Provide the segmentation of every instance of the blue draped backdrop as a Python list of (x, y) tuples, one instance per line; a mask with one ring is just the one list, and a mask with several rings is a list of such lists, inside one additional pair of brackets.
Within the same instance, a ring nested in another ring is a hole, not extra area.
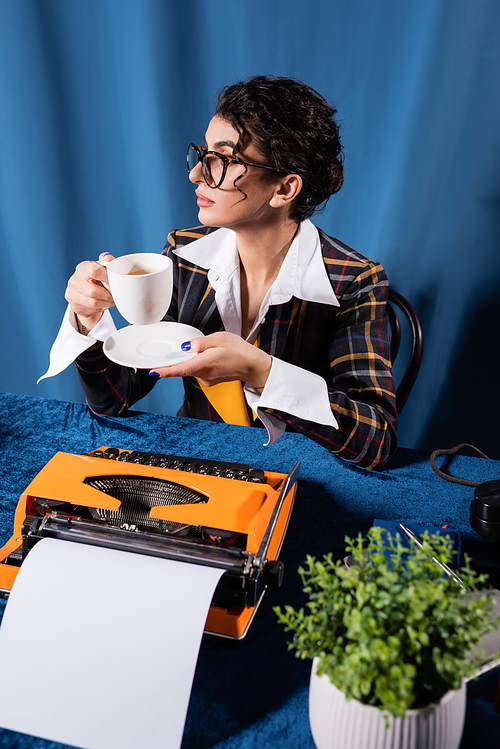
[[(246, 76), (265, 73), (296, 77), (310, 83), (337, 106), (343, 129), (346, 176), (344, 188), (315, 220), (324, 230), (384, 264), (392, 285), (411, 300), (421, 317), (427, 342), (421, 372), (401, 420), (400, 443), (408, 448), (446, 447), (464, 441), (475, 443), (492, 457), (500, 458), (498, 375), (500, 307), (500, 5), (498, 0), (123, 0), (0, 0), (0, 224), (2, 332), (0, 390), (78, 401), (83, 400), (73, 367), (55, 379), (34, 383), (47, 367), (49, 350), (65, 308), (64, 288), (76, 264), (105, 250), (114, 253), (161, 250), (169, 230), (197, 223), (197, 209), (185, 165), (186, 143), (200, 140), (212, 113), (215, 94), (224, 85)], [(161, 382), (139, 408), (173, 414), (180, 404), (181, 383)]]

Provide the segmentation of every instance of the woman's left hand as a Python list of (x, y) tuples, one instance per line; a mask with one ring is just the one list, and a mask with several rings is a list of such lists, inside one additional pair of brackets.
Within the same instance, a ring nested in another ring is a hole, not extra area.
[(261, 390), (265, 385), (271, 369), (272, 359), (270, 355), (244, 340), (240, 336), (226, 332), (220, 332), (203, 337), (195, 338), (190, 341), (191, 346), (189, 350), (198, 353), (195, 357), (179, 364), (153, 370), (150, 374), (156, 373), (160, 378), (194, 376), (205, 386), (212, 386), (225, 381), (241, 380), (256, 389)]

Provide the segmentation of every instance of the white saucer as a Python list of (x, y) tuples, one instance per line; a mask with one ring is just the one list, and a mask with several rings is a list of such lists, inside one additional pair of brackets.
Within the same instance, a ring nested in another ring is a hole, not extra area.
[(159, 322), (154, 324), (141, 326), (133, 325), (123, 328), (110, 335), (104, 342), (103, 349), (106, 356), (114, 362), (129, 367), (147, 369), (163, 367), (183, 362), (196, 356), (196, 352), (183, 352), (180, 347), (183, 342), (205, 335), (200, 330), (186, 324), (171, 322)]

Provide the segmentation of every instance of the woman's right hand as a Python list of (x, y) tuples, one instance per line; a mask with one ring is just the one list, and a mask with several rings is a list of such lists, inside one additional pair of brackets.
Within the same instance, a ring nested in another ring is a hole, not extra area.
[(99, 262), (84, 261), (77, 266), (74, 273), (69, 280), (65, 293), (65, 297), (75, 315), (80, 332), (86, 334), (99, 322), (105, 310), (115, 305), (113, 297), (103, 284), (107, 282), (107, 269), (100, 262), (109, 263), (114, 257), (108, 253), (104, 253), (99, 256)]

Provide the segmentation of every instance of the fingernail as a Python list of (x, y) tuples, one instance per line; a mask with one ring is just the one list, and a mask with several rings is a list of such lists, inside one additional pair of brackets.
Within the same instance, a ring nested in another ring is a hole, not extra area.
[(158, 372), (154, 371), (150, 371), (148, 374), (148, 376), (156, 378), (160, 378), (160, 374)]
[(190, 351), (191, 349), (191, 341), (188, 341), (181, 344), (181, 350), (184, 351)]

